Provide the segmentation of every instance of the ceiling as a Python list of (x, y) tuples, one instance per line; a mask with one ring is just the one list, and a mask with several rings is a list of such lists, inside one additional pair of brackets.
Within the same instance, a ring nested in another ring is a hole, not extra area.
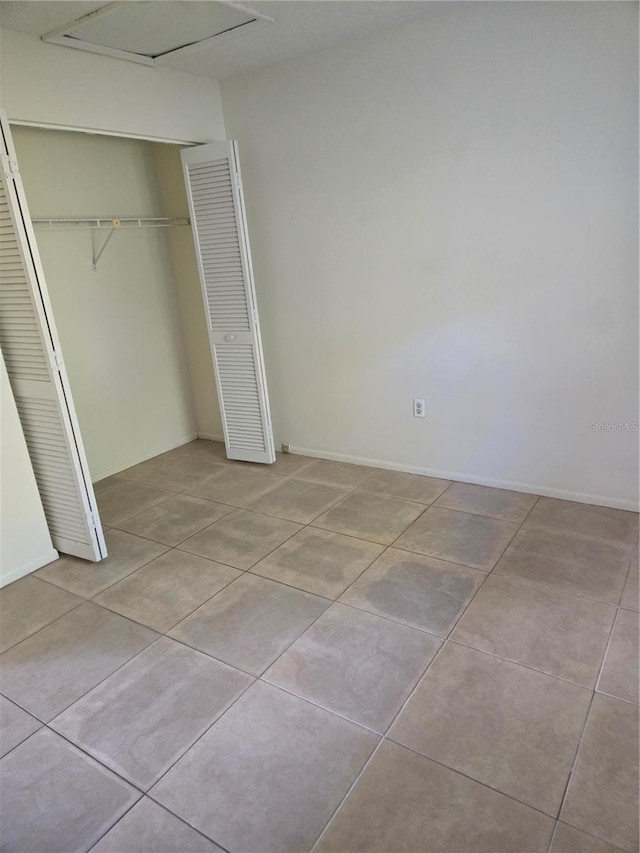
[[(426, 0), (252, 0), (246, 0), (240, 6), (274, 20), (255, 27), (242, 27), (204, 45), (164, 55), (157, 63), (196, 75), (222, 79), (248, 72), (285, 59), (297, 57), (338, 43), (414, 22), (426, 16), (431, 3)], [(43, 36), (109, 4), (84, 0), (1, 0), (0, 5), (0, 26), (38, 36)], [(164, 0), (145, 0), (144, 15), (134, 15), (131, 7), (94, 19), (103, 35), (106, 27), (113, 20), (109, 37), (114, 47), (117, 37), (115, 20), (120, 11), (131, 19), (138, 17), (154, 29), (159, 43), (170, 42), (173, 35), (184, 28), (185, 15), (181, 10), (197, 11), (200, 19), (208, 6), (213, 14), (220, 11), (222, 4), (213, 0), (184, 0), (180, 3), (168, 3)], [(141, 6), (143, 0), (128, 0), (123, 7), (135, 2)], [(89, 24), (82, 29), (76, 29), (76, 33), (87, 33)], [(123, 42), (127, 27), (121, 27)], [(60, 45), (57, 49), (66, 50), (71, 48)]]

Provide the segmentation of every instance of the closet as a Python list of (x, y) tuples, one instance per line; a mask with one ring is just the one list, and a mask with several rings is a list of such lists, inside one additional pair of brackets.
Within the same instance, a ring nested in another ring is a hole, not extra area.
[[(50, 360), (30, 380), (39, 393), (47, 382), (57, 387), (58, 427), (45, 424), (29, 425), (29, 411), (43, 412), (42, 400), (22, 405), (22, 424), (55, 546), (62, 552), (99, 560), (106, 555), (91, 483), (199, 436), (226, 440), (229, 457), (266, 462), (275, 460), (237, 152), (230, 142), (184, 149), (182, 164), (180, 146), (74, 132), (9, 126), (4, 120), (6, 150), (3, 155), (3, 231), (10, 241), (21, 227), (10, 258), (5, 252), (0, 287), (0, 340), (4, 354), (15, 352), (9, 376), (18, 403), (21, 367), (34, 361), (16, 334), (26, 330), (33, 335), (33, 318), (27, 317), (24, 282), (15, 283), (18, 272), (30, 281), (43, 351)], [(53, 354), (47, 335), (56, 327), (65, 362)], [(60, 501), (60, 496), (73, 497), (73, 506)], [(28, 203), (30, 215), (17, 214)]]

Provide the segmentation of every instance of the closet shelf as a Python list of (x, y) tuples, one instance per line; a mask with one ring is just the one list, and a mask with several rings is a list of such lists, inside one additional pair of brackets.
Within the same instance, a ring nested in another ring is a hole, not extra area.
[(166, 227), (190, 225), (190, 220), (185, 217), (100, 217), (98, 218), (33, 218), (32, 223), (36, 226), (54, 229), (61, 228), (81, 228), (88, 229), (126, 227)]
[(190, 224), (189, 218), (183, 217), (119, 217), (105, 218), (35, 218), (31, 220), (34, 226), (53, 230), (69, 228), (74, 229), (110, 229), (99, 250), (97, 252), (94, 241), (92, 268), (96, 272), (98, 262), (112, 236), (117, 229), (122, 228), (165, 227), (185, 226)]

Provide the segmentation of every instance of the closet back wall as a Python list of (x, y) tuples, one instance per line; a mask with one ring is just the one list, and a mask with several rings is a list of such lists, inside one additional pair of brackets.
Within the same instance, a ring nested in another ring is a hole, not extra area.
[[(99, 248), (109, 231), (70, 230), (35, 229), (92, 476), (94, 481), (192, 439), (197, 432), (178, 304), (169, 258), (165, 228), (120, 229), (112, 238), (94, 272), (92, 268), (92, 235)], [(32, 217), (164, 216), (155, 175), (152, 144), (134, 140), (14, 127), (14, 139)]]

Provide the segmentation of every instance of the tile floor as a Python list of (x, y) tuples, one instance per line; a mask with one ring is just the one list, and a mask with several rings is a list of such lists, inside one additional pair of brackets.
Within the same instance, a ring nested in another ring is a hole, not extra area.
[(638, 850), (638, 516), (631, 513), (431, 478), (295, 456), (280, 456), (271, 468), (227, 462), (222, 444), (196, 441), (95, 484), (111, 556), (97, 566), (67, 556), (0, 591), (0, 650), (0, 849), (8, 853), (141, 853), (186, 853), (190, 851), (384, 853), (612, 853)]

